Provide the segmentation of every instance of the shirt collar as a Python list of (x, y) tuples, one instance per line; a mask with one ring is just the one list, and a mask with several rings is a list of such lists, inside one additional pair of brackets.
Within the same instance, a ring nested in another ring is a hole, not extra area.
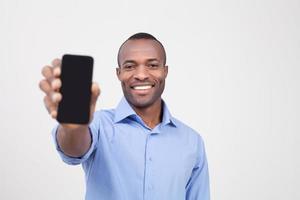
[(116, 108), (116, 110), (114, 120), (115, 123), (122, 121), (122, 120), (131, 116), (132, 116), (136, 115), (135, 111), (132, 108), (124, 97), (123, 97)]
[[(129, 104), (125, 98), (126, 97), (123, 97), (116, 108), (115, 116), (114, 119), (114, 123), (120, 122), (121, 121), (132, 116), (139, 117)], [(164, 125), (170, 124), (175, 126), (176, 128), (176, 123), (171, 114), (165, 102), (162, 99), (163, 103), (162, 105), (163, 107), (163, 118), (161, 124)]]

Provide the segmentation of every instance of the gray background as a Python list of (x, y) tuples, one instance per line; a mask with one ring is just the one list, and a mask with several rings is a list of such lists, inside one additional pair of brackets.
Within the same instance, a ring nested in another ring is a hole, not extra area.
[(115, 107), (122, 95), (120, 85), (115, 75), (116, 56), (119, 45), (129, 36), (136, 32), (143, 31), (152, 33), (165, 44), (168, 57), (169, 73), (164, 97), (170, 107), (172, 114), (200, 132), (205, 140), (210, 170), (212, 199), (229, 200), (300, 200), (300, 173), (299, 147), (300, 137), (299, 117), (300, 84), (299, 80), (300, 48), (300, 0), (257, 0), (241, 1), (237, 0), (183, 1), (144, 1), (140, 0), (132, 1), (62, 1), (56, 0), (42, 1), (0, 0), (0, 7), (0, 75), (0, 109), (1, 117), (0, 152), (1, 156), (0, 175), (0, 199), (17, 199), (50, 200), (83, 199), (85, 189), (83, 172), (80, 166), (68, 166), (62, 162), (55, 151), (50, 132), (54, 123), (47, 114), (42, 101), (43, 95), (39, 90), (38, 83), (42, 77), (40, 71), (43, 66), (50, 63), (53, 58), (60, 57), (65, 53), (79, 53), (92, 55), (95, 59), (95, 67), (94, 80), (100, 84), (103, 93), (97, 104), (98, 109)]

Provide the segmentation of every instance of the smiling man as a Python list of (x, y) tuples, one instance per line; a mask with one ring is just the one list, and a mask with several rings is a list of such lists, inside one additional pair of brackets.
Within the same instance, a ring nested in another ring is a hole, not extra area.
[(161, 95), (163, 92), (168, 71), (168, 66), (165, 65), (166, 58), (164, 48), (155, 38), (145, 34), (139, 34), (131, 37), (120, 47), (118, 58), (119, 68), (117, 68), (117, 75), (121, 83), (125, 98), (135, 111), (150, 128), (154, 128), (161, 121), (161, 110), (162, 104)]
[[(124, 95), (116, 109), (102, 110), (94, 112), (96, 102), (100, 92), (99, 87), (94, 83), (92, 88), (91, 113), (94, 119), (87, 125), (71, 124), (58, 124), (53, 131), (54, 140), (59, 153), (65, 162), (73, 165), (82, 164), (86, 177), (86, 200), (93, 200), (99, 199), (112, 200), (210, 200), (208, 168), (203, 140), (198, 133), (172, 116), (161, 96), (164, 90), (168, 69), (165, 50), (162, 44), (152, 35), (145, 33), (137, 33), (129, 38), (121, 45), (118, 55), (118, 67), (116, 71), (117, 76), (120, 81)], [(58, 91), (61, 86), (60, 76), (60, 60), (56, 59), (51, 66), (45, 66), (42, 71), (45, 79), (40, 82), (41, 89), (46, 93), (45, 100), (46, 107), (53, 118), (57, 117), (57, 106), (62, 97)]]

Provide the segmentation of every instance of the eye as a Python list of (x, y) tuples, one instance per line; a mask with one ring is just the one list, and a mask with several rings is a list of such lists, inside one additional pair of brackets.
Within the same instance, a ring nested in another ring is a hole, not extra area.
[(122, 67), (125, 71), (129, 71), (134, 69), (134, 65), (131, 65), (127, 64), (129, 65), (125, 65)]
[(150, 65), (149, 63), (149, 68), (154, 69), (158, 68), (160, 66), (158, 64), (152, 63)]

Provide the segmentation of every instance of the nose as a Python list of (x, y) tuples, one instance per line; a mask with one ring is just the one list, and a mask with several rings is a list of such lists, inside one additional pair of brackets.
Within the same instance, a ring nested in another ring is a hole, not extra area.
[(138, 66), (135, 71), (134, 73), (134, 77), (135, 79), (143, 81), (143, 80), (147, 80), (149, 77), (149, 73), (146, 67), (144, 66)]

